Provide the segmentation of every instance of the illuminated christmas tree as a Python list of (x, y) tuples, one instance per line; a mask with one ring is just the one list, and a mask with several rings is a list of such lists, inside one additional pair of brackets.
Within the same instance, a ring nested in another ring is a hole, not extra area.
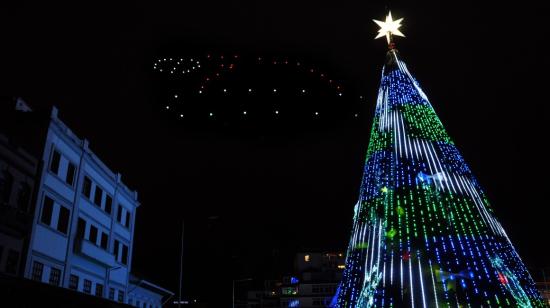
[(392, 40), (393, 35), (404, 36), (399, 30), (401, 19), (393, 21), (390, 12), (385, 22), (375, 21), (381, 28), (377, 37), (387, 37), (389, 48), (382, 76), (360, 192), (360, 198), (355, 207), (353, 230), (347, 253), (346, 266), (340, 286), (333, 305), (340, 308), (369, 307), (545, 307), (532, 279), (490, 206), (485, 194), (455, 145), (448, 135), (426, 96), (401, 59)]

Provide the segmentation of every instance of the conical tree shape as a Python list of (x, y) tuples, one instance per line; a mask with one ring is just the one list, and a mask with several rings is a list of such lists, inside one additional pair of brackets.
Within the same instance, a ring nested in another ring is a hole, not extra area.
[(354, 224), (347, 254), (346, 265), (336, 299), (336, 307), (346, 308), (363, 307), (546, 307), (531, 277), (494, 214), (482, 189), (444, 128), (423, 91), (400, 59), (397, 50), (391, 49), (388, 53), (382, 76), (360, 192), (360, 198), (355, 207)]

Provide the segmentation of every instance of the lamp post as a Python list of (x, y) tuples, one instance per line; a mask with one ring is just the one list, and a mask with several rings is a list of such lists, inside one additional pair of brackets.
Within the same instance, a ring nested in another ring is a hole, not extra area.
[(178, 307), (181, 307), (182, 299), (181, 300), (182, 286), (182, 279), (183, 259), (184, 239), (184, 220), (182, 219), (181, 239), (181, 243), (180, 260), (180, 264), (179, 283), (179, 290), (178, 303)]
[(238, 282), (250, 281), (254, 279), (251, 278), (247, 278), (243, 279), (233, 280), (232, 289), (232, 307), (235, 308), (235, 283)]

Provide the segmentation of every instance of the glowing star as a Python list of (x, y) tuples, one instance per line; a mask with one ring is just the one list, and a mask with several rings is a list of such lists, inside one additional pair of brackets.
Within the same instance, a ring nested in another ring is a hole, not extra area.
[(400, 32), (399, 27), (402, 25), (400, 24), (403, 19), (404, 18), (401, 18), (397, 20), (393, 20), (392, 16), (390, 11), (386, 17), (385, 23), (384, 21), (373, 20), (380, 28), (378, 31), (378, 35), (374, 38), (376, 39), (381, 37), (386, 36), (388, 44), (390, 44), (392, 35), (396, 35), (399, 36), (404, 37), (404, 34)]

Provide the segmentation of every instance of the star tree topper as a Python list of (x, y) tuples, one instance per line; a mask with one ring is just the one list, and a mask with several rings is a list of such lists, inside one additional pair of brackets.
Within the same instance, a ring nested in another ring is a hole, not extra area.
[(393, 20), (391, 13), (390, 11), (384, 21), (373, 20), (380, 28), (378, 31), (378, 35), (374, 38), (376, 39), (381, 37), (386, 36), (388, 44), (392, 43), (392, 36), (395, 35), (405, 37), (403, 33), (400, 32), (399, 27), (401, 26), (401, 22), (403, 18), (397, 20)]

